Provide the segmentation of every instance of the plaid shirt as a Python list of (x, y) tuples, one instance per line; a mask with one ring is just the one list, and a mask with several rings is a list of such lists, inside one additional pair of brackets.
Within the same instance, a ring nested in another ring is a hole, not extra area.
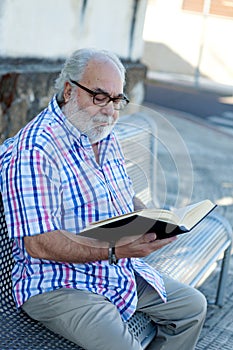
[(165, 302), (166, 296), (161, 276), (140, 259), (120, 259), (118, 265), (109, 265), (108, 261), (97, 261), (85, 264), (59, 263), (52, 261), (33, 258), (28, 254), (24, 246), (23, 237), (35, 235), (54, 230), (62, 229), (77, 234), (90, 223), (133, 211), (134, 194), (131, 182), (126, 172), (123, 155), (117, 140), (113, 132), (99, 143), (100, 163), (96, 163), (92, 147), (86, 135), (81, 133), (69, 122), (60, 109), (54, 96), (47, 108), (33, 120), (12, 139), (0, 147), (1, 152), (0, 182), (9, 234), (10, 238), (14, 239), (13, 254), (16, 263), (12, 273), (14, 294), (17, 306), (21, 305), (31, 296), (64, 287), (86, 290), (105, 296), (118, 308), (123, 320), (128, 320), (135, 310), (137, 303), (137, 295), (135, 277), (135, 271), (149, 282), (157, 291)]

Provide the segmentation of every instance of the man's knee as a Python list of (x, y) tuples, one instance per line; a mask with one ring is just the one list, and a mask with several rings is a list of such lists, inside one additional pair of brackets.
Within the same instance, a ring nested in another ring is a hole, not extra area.
[(204, 295), (199, 291), (195, 289), (194, 288), (195, 293), (194, 293), (193, 297), (190, 302), (193, 306), (194, 307), (197, 314), (202, 315), (203, 315), (203, 319), (205, 317), (207, 310), (207, 301)]

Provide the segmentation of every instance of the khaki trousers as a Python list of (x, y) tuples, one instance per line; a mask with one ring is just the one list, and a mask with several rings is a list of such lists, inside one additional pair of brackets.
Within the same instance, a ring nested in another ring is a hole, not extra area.
[[(54, 291), (31, 297), (23, 306), (24, 311), (28, 313), (31, 317), (43, 323), (46, 327), (72, 341), (87, 350), (142, 350), (141, 346), (128, 330), (127, 323), (122, 322), (120, 315), (115, 306), (109, 300), (102, 296), (86, 291), (62, 288)], [(168, 298), (168, 303), (163, 303), (155, 290), (137, 275), (138, 301), (137, 310), (141, 311), (149, 315), (158, 326), (158, 331), (157, 335), (146, 349), (151, 350), (156, 350), (160, 349), (169, 350), (190, 350), (194, 349), (204, 322), (206, 313), (206, 299), (200, 292), (195, 289), (164, 276), (165, 287), (166, 287)]]

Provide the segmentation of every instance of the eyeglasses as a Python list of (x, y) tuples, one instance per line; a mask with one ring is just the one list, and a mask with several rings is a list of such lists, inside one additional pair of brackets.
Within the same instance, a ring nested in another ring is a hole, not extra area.
[(89, 93), (93, 98), (93, 104), (103, 107), (105, 106), (112, 101), (113, 102), (113, 106), (115, 110), (121, 110), (125, 108), (129, 102), (130, 102), (126, 96), (122, 94), (117, 97), (113, 97), (109, 96), (109, 94), (105, 92), (101, 92), (93, 91), (89, 89), (75, 81), (71, 80), (69, 81), (85, 91)]

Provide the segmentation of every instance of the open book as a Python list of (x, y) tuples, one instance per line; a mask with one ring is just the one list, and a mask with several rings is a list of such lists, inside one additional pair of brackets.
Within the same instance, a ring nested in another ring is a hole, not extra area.
[(157, 239), (161, 239), (170, 237), (190, 231), (192, 229), (210, 213), (217, 205), (208, 200), (206, 200), (178, 209), (168, 210), (153, 208), (155, 209), (144, 209), (125, 214), (108, 219), (96, 222), (85, 228), (79, 235), (83, 236), (111, 242), (115, 242), (121, 238), (127, 236), (138, 235), (150, 232), (155, 232), (157, 236)]

